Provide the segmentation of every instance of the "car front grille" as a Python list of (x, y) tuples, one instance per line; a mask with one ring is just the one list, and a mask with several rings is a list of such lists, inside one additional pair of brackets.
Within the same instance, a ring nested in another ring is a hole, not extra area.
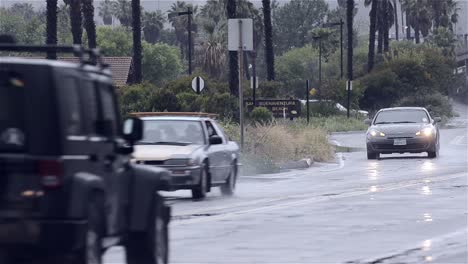
[(160, 166), (164, 165), (165, 161), (154, 160), (150, 161), (152, 160), (148, 161), (142, 161), (142, 164), (151, 165)]
[(396, 146), (392, 144), (378, 143), (376, 143), (372, 146), (376, 149), (393, 149), (398, 150), (417, 149), (422, 149), (427, 148), (428, 144), (424, 143), (408, 143), (407, 145), (397, 146)]

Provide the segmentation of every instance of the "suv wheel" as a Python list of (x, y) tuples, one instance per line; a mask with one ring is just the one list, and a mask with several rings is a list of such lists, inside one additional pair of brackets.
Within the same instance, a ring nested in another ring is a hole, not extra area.
[(164, 216), (166, 214), (162, 198), (158, 199), (155, 198), (153, 202), (152, 209), (148, 221), (149, 226), (147, 232), (139, 232), (130, 234), (126, 246), (126, 255), (128, 264), (168, 264), (168, 219), (166, 220)]
[(93, 195), (88, 204), (88, 222), (86, 230), (85, 239), (85, 244), (83, 248), (79, 250), (76, 254), (76, 264), (102, 264), (102, 255), (103, 251), (102, 246), (102, 240), (105, 220), (103, 215), (104, 211), (102, 196), (98, 195)]
[(236, 185), (237, 177), (237, 167), (234, 163), (231, 167), (231, 170), (228, 178), (226, 182), (226, 183), (221, 186), (221, 191), (222, 195), (227, 196), (232, 196), (234, 193)]
[(197, 186), (192, 189), (192, 197), (195, 199), (203, 199), (206, 197), (206, 193), (208, 188), (208, 167), (205, 163), (202, 168), (200, 178), (200, 182)]

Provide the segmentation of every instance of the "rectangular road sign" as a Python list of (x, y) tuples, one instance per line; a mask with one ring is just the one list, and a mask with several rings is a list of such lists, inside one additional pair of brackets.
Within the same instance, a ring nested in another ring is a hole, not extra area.
[(233, 51), (239, 51), (239, 37), (240, 37), (239, 33), (240, 25), (242, 28), (242, 49), (245, 51), (251, 51), (254, 49), (253, 44), (253, 19), (228, 19), (228, 50)]

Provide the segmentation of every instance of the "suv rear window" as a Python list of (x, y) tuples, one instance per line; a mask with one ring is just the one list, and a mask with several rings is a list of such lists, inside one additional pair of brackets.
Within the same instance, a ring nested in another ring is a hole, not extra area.
[(22, 75), (13, 71), (9, 71), (0, 69), (0, 151), (6, 151), (23, 150), (25, 146), (24, 125), (24, 113), (25, 109), (24, 104), (25, 87), (26, 85), (22, 76)]

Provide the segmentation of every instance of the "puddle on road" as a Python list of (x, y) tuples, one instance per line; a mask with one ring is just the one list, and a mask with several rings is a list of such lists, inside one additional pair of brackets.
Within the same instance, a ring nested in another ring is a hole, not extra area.
[(171, 220), (175, 221), (180, 220), (186, 220), (201, 217), (207, 217), (219, 215), (220, 214), (214, 213), (202, 213), (200, 214), (181, 215), (176, 215), (171, 217)]
[(345, 153), (358, 152), (362, 152), (366, 150), (365, 148), (353, 147), (337, 146), (335, 146), (335, 153)]

